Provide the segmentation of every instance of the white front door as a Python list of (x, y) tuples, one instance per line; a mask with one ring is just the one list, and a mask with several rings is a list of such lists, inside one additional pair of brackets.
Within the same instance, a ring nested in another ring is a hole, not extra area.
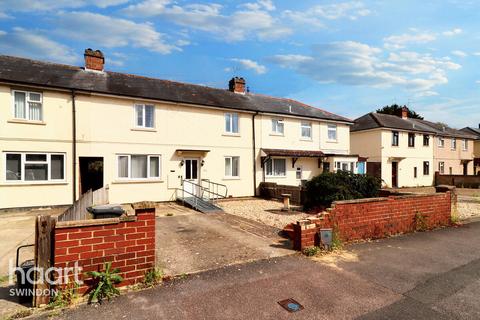
[(184, 174), (183, 176), (185, 181), (183, 187), (186, 193), (186, 197), (193, 195), (200, 195), (200, 189), (195, 185), (199, 185), (199, 158), (184, 158)]

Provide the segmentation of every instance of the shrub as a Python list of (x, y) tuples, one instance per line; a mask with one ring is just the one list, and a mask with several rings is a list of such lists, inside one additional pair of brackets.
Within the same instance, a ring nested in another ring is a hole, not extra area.
[(310, 209), (318, 207), (328, 208), (333, 201), (358, 199), (363, 198), (378, 197), (381, 186), (381, 179), (372, 176), (355, 174), (345, 171), (340, 171), (335, 173), (327, 172), (321, 174), (308, 181), (306, 185), (306, 197), (305, 208)]

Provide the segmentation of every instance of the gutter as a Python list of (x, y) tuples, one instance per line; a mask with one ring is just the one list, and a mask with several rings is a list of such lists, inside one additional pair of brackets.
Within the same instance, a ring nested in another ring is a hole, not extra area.
[(253, 152), (252, 156), (253, 160), (253, 180), (254, 192), (254, 196), (257, 196), (257, 192), (256, 169), (256, 135), (255, 122), (255, 118), (258, 114), (258, 112), (256, 112), (256, 113), (252, 115), (252, 136)]
[(72, 164), (73, 168), (72, 179), (72, 204), (74, 204), (76, 200), (77, 196), (76, 188), (77, 182), (77, 170), (76, 172), (77, 162), (76, 160), (77, 156), (77, 151), (76, 146), (77, 142), (76, 133), (76, 94), (75, 90), (71, 89), (72, 107)]

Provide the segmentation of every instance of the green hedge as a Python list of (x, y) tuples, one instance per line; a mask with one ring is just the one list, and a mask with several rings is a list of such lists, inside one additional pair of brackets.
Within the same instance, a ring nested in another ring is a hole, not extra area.
[(329, 172), (323, 173), (308, 181), (306, 185), (306, 194), (305, 209), (321, 208), (325, 208), (329, 207), (333, 201), (344, 200), (348, 200), (364, 198), (378, 197), (381, 186), (381, 179), (372, 176), (355, 174), (344, 171), (340, 171), (335, 173)]

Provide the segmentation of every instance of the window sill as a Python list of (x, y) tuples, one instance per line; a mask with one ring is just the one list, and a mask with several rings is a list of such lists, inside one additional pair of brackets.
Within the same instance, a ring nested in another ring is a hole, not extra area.
[(330, 143), (338, 143), (338, 140), (328, 140), (325, 142)]
[(273, 136), (284, 137), (284, 134), (278, 133), (270, 133), (270, 136)]
[(18, 119), (12, 119), (7, 121), (9, 123), (23, 124), (38, 125), (45, 125), (47, 124), (43, 121), (26, 120)]
[(222, 181), (223, 180), (240, 180), (240, 177), (223, 177)]
[(57, 182), (53, 181), (41, 181), (37, 182), (31, 181), (26, 182), (24, 181), (16, 182), (18, 181), (13, 181), (11, 182), (5, 182), (1, 184), (0, 185), (3, 186), (19, 186), (17, 187), (26, 186), (33, 186), (50, 185), (48, 186), (55, 185), (68, 185), (69, 183), (65, 181), (61, 181)]
[(159, 180), (147, 179), (143, 180), (137, 179), (132, 179), (130, 180), (117, 180), (112, 182), (112, 184), (143, 184), (148, 183), (146, 184), (153, 183), (164, 183), (164, 180), (158, 179)]
[(230, 133), (226, 132), (222, 134), (222, 136), (237, 137), (241, 137), (240, 133)]
[(158, 131), (154, 128), (150, 128), (134, 127), (136, 128), (131, 128), (131, 131), (137, 131), (152, 132), (156, 132)]
[(304, 137), (306, 138), (300, 138), (300, 141), (312, 142), (314, 140), (312, 138), (308, 138)]

